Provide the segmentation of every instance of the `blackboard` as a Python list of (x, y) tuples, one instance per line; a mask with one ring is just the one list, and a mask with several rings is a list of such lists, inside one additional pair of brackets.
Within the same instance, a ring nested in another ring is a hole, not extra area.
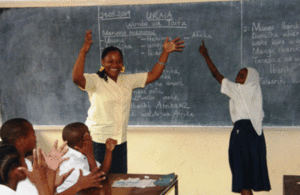
[(286, 1), (282, 0), (274, 0), (262, 1), (247, 1), (183, 3), (178, 4), (75, 7), (29, 8), (11, 9), (3, 11), (0, 16), (1, 116), (3, 121), (13, 117), (23, 117), (29, 119), (34, 125), (63, 125), (76, 121), (85, 121), (89, 106), (88, 95), (72, 83), (72, 69), (84, 40), (85, 31), (91, 29), (93, 33), (93, 45), (86, 58), (85, 72), (94, 73), (100, 68), (100, 54), (105, 47), (112, 45), (119, 47), (123, 51), (126, 74), (149, 71), (157, 61), (161, 52), (163, 42), (168, 35), (172, 40), (180, 35), (186, 46), (183, 52), (170, 54), (166, 68), (160, 79), (144, 88), (133, 91), (129, 125), (177, 125), (200, 126), (226, 126), (232, 124), (229, 114), (228, 98), (220, 93), (220, 85), (214, 80), (198, 50), (200, 43), (204, 40), (213, 61), (223, 75), (232, 81), (240, 69), (245, 66), (255, 67), (260, 73), (264, 100), (263, 104), (265, 113), (264, 126), (299, 126), (300, 103), (299, 96), (299, 65), (300, 31), (299, 0)]

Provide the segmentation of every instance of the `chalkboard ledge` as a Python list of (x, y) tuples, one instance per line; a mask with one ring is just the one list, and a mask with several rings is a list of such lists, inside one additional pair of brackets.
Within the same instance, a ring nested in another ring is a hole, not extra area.
[[(203, 130), (207, 131), (211, 130), (212, 131), (230, 131), (232, 130), (232, 126), (128, 126), (128, 131), (179, 131), (199, 131)], [(291, 126), (293, 127), (287, 126), (263, 126), (263, 130), (266, 131), (298, 131), (300, 130), (300, 126)], [(63, 127), (65, 126), (59, 125), (52, 125), (54, 126), (48, 125), (35, 125), (33, 126), (36, 131), (62, 131)]]

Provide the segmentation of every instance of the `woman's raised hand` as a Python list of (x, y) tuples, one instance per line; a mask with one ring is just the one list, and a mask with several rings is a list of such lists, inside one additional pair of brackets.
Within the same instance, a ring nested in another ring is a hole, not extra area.
[(180, 37), (178, 37), (175, 39), (171, 41), (169, 41), (169, 37), (167, 37), (163, 44), (163, 50), (168, 53), (170, 53), (174, 51), (182, 51), (182, 48), (186, 47), (184, 46), (186, 45), (181, 45), (185, 42), (183, 41), (179, 41), (180, 39)]
[(84, 44), (82, 48), (86, 54), (88, 52), (93, 42), (92, 39), (92, 30), (88, 30), (90, 31), (86, 31), (85, 40)]

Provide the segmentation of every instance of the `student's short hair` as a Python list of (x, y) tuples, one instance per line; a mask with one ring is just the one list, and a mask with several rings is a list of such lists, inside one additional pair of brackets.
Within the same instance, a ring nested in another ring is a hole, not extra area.
[(85, 132), (86, 134), (86, 129), (88, 129), (88, 127), (83, 123), (79, 122), (75, 122), (75, 123), (68, 124), (68, 125), (64, 127), (62, 137), (64, 141), (67, 141), (67, 145), (72, 148), (74, 148), (84, 137)]
[(8, 184), (10, 175), (9, 175), (11, 171), (19, 166), (21, 166), (21, 157), (17, 150), (13, 145), (7, 144), (2, 142), (1, 144), (0, 142), (0, 184)]
[(0, 134), (1, 138), (4, 143), (13, 144), (20, 138), (23, 137), (27, 137), (30, 129), (25, 125), (30, 124), (31, 126), (31, 124), (28, 120), (21, 118), (14, 118), (5, 122), (2, 126), (0, 130)]

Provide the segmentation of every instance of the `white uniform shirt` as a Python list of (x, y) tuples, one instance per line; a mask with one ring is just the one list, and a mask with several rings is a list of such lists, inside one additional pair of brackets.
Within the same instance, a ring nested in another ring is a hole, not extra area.
[[(35, 185), (30, 181), (28, 177), (26, 179), (19, 182), (17, 186), (17, 188), (16, 190), (18, 195), (39, 195), (38, 192), (38, 191)], [(32, 162), (29, 160), (25, 158), (25, 162), (27, 166), (27, 169), (30, 171), (32, 171)]]
[(91, 105), (88, 111), (88, 116), (85, 123), (89, 128), (93, 141), (100, 143), (105, 143), (108, 138), (116, 139), (119, 145), (127, 140), (127, 127), (129, 119), (132, 91), (135, 88), (144, 88), (147, 78), (148, 73), (138, 73), (136, 74), (122, 74), (118, 76), (117, 83), (108, 77), (107, 83), (104, 79), (99, 78), (98, 74), (84, 74), (86, 81), (86, 85), (84, 90), (87, 91)]
[(0, 184), (0, 194), (3, 195), (18, 195), (17, 192), (10, 188), (2, 184)]
[[(71, 148), (69, 148), (68, 152), (65, 154), (63, 158), (71, 157), (68, 160), (63, 162), (60, 166), (60, 175), (61, 175), (68, 172), (69, 171), (73, 168), (75, 169), (63, 183), (63, 184), (58, 187), (57, 188), (56, 192), (60, 193), (66, 190), (72, 186), (76, 183), (78, 179), (80, 174), (79, 169), (81, 169), (83, 173), (83, 176), (85, 176), (89, 174), (90, 173), (90, 169), (88, 161), (85, 155), (84, 155), (78, 151)], [(100, 167), (101, 164), (100, 163), (96, 161), (97, 165), (97, 167)]]
[(240, 89), (239, 91), (238, 85), (242, 85), (241, 84), (232, 82), (225, 78), (222, 80), (221, 91), (221, 92), (231, 98), (229, 103), (230, 111), (231, 118), (233, 123), (234, 123), (239, 120), (244, 119), (250, 119), (247, 109), (247, 108), (241, 94), (240, 93)]

